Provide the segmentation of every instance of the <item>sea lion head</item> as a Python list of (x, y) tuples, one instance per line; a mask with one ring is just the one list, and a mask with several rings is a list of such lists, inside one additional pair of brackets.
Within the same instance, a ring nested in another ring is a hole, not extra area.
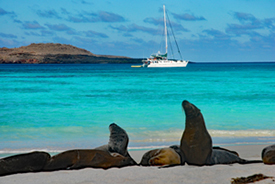
[(201, 115), (200, 109), (199, 109), (194, 105), (190, 103), (186, 100), (185, 99), (182, 103), (182, 108), (184, 109), (186, 117), (194, 118), (200, 115)]
[(118, 153), (124, 156), (128, 155), (127, 154), (127, 148), (129, 139), (127, 134), (126, 131), (114, 123), (113, 123), (109, 125), (110, 136), (109, 139), (108, 148), (109, 152), (113, 153), (114, 152)]

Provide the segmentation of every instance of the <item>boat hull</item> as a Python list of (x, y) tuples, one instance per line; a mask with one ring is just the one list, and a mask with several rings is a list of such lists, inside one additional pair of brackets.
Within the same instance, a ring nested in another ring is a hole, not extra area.
[(187, 63), (183, 64), (151, 64), (146, 67), (186, 67), (187, 65)]
[(143, 67), (150, 67), (154, 68), (165, 67), (186, 67), (188, 63), (188, 61), (173, 61), (165, 62), (161, 62), (157, 61), (159, 62), (151, 62), (147, 64), (145, 63), (144, 62)]

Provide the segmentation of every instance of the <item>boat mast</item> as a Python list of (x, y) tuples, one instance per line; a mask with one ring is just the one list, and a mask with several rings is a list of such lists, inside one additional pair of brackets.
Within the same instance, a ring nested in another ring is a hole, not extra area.
[(163, 5), (164, 17), (164, 21), (165, 33), (165, 37), (166, 51), (166, 55), (167, 53), (168, 46), (167, 41), (167, 33), (166, 20), (165, 9), (165, 5)]

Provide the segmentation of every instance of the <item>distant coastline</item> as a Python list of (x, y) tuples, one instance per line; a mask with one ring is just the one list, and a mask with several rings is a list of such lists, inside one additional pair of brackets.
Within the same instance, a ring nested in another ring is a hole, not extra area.
[(78, 48), (74, 46), (65, 44), (43, 43), (37, 43), (39, 44), (32, 43), (31, 45), (25, 46), (10, 49), (5, 47), (0, 48), (0, 64), (99, 64), (122, 63), (141, 63), (141, 59), (132, 58), (128, 57), (121, 56), (103, 55), (97, 55), (90, 52), (84, 49)]
[(189, 63), (198, 64), (249, 64), (253, 63), (251, 64), (255, 63), (253, 64), (262, 63), (275, 63), (275, 61), (243, 61), (235, 62), (237, 61), (231, 62), (226, 61), (228, 62), (221, 62), (223, 61), (219, 62), (214, 61), (216, 62), (190, 62), (189, 60)]
[[(79, 48), (71, 45), (55, 43), (33, 43), (29, 45), (16, 48), (8, 48), (4, 47), (0, 48), (0, 64), (141, 64), (143, 58), (133, 58), (122, 56), (104, 55), (100, 55), (94, 54), (84, 49)], [(199, 62), (189, 61), (189, 64), (225, 64), (258, 63), (274, 63), (275, 61), (253, 61), (231, 62)]]

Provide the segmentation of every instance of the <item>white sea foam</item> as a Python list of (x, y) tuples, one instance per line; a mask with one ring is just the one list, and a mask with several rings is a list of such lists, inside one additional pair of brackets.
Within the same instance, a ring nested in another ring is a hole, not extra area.
[(50, 150), (52, 149), (3, 149), (5, 150), (0, 150), (0, 154), (20, 154), (32, 152), (37, 151), (52, 153), (59, 153), (64, 151), (66, 150), (60, 150), (56, 149)]
[[(139, 133), (139, 136), (133, 134), (134, 140), (131, 141), (138, 142), (163, 142), (176, 141), (180, 139), (182, 135), (183, 131), (184, 130), (180, 130), (176, 129), (178, 130), (173, 130), (153, 131), (149, 131), (141, 133)], [(209, 134), (213, 137), (234, 137), (232, 138), (239, 137), (275, 137), (275, 130), (208, 130)], [(141, 138), (143, 139), (138, 139)]]
[(275, 130), (209, 130), (210, 135), (213, 137), (268, 137), (275, 136)]

